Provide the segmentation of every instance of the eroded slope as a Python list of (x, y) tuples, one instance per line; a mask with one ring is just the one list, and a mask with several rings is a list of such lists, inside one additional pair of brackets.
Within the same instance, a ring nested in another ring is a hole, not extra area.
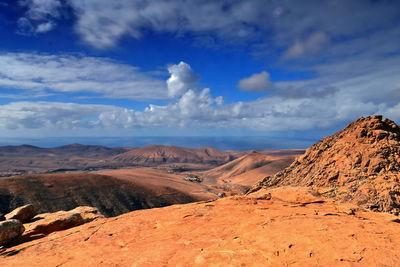
[(396, 123), (388, 119), (382, 119), (382, 116), (373, 116), (365, 118), (361, 118), (347, 126), (344, 130), (323, 139), (308, 149), (304, 155), (296, 159), (289, 167), (274, 175), (265, 178), (252, 188), (250, 192), (254, 192), (262, 188), (290, 185), (311, 186), (317, 188), (325, 188), (325, 195), (338, 199), (344, 202), (353, 202), (376, 211), (386, 211), (398, 214), (400, 209), (400, 128)]

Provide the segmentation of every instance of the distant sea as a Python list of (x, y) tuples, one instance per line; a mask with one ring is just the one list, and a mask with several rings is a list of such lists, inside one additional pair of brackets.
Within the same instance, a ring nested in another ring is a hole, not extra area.
[(186, 137), (170, 136), (168, 137), (57, 137), (35, 138), (0, 138), (0, 146), (9, 145), (20, 145), (25, 144), (42, 147), (53, 147), (77, 143), (85, 145), (98, 145), (110, 147), (139, 147), (151, 145), (165, 145), (185, 147), (189, 148), (208, 147), (212, 147), (221, 150), (250, 150), (273, 149), (300, 149), (307, 148), (318, 140), (281, 138), (257, 136), (237, 136), (199, 137)]

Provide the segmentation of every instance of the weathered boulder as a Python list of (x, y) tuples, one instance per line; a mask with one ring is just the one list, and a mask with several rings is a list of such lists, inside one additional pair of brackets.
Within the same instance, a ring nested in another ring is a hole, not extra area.
[(27, 222), (33, 218), (37, 213), (36, 210), (33, 205), (29, 204), (24, 206), (23, 206), (15, 209), (11, 212), (5, 215), (5, 218), (8, 220), (15, 219), (20, 221), (23, 223)]
[(46, 235), (56, 231), (59, 231), (74, 227), (94, 220), (98, 218), (104, 218), (104, 216), (97, 208), (88, 206), (81, 206), (74, 209), (67, 211), (60, 211), (53, 213), (45, 213), (36, 215), (32, 220), (32, 222), (25, 225), (26, 230), (23, 236), (26, 237), (42, 235)]
[(79, 213), (75, 213), (68, 211), (58, 211), (60, 212), (39, 214), (33, 218), (34, 221), (25, 225), (26, 230), (23, 236), (29, 236), (40, 235), (45, 234), (46, 235), (56, 231), (59, 231), (71, 228), (85, 223), (85, 221)]
[(11, 220), (0, 221), (0, 245), (4, 245), (17, 238), (21, 236), (25, 229), (23, 225), (19, 220), (11, 219)]
[(104, 218), (104, 215), (100, 213), (100, 212), (97, 208), (88, 206), (80, 206), (68, 212), (74, 213), (78, 213), (83, 219), (85, 223), (92, 221), (98, 218)]

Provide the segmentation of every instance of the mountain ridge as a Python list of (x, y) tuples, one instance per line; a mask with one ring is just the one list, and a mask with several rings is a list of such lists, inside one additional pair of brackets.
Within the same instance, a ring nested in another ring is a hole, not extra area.
[(307, 150), (304, 155), (297, 158), (290, 166), (274, 175), (265, 177), (250, 189), (249, 193), (265, 188), (289, 185), (296, 186), (308, 186), (321, 189), (328, 196), (347, 202), (353, 202), (376, 211), (392, 212), (399, 215), (400, 209), (400, 128), (395, 122), (388, 119), (384, 119), (379, 115), (359, 119), (351, 123), (344, 129), (331, 136), (322, 139)]

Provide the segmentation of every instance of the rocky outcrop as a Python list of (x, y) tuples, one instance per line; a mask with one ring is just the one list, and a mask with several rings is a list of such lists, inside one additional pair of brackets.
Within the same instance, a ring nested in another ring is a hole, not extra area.
[(25, 229), (22, 223), (19, 221), (15, 219), (11, 219), (9, 220), (1, 221), (0, 224), (0, 246), (4, 245), (12, 241), (21, 236)]
[(11, 212), (5, 215), (5, 218), (8, 220), (14, 219), (18, 220), (23, 223), (27, 222), (31, 219), (37, 214), (36, 210), (33, 205), (29, 204), (15, 209)]
[(25, 237), (33, 236), (38, 235), (46, 235), (50, 233), (67, 229), (89, 222), (94, 220), (98, 218), (105, 218), (99, 211), (99, 210), (93, 207), (81, 206), (74, 209), (67, 211), (60, 211), (52, 213), (45, 213), (36, 215), (32, 220), (33, 221), (24, 225), (26, 229), (23, 235)]
[(98, 218), (104, 218), (104, 216), (98, 209), (94, 207), (84, 206), (80, 206), (76, 208), (69, 211), (71, 213), (78, 213), (83, 219), (85, 223), (90, 222)]
[(388, 119), (384, 119), (380, 116), (372, 116), (361, 118), (350, 124), (343, 130), (323, 139), (308, 149), (305, 154), (296, 159), (289, 167), (272, 176), (266, 177), (250, 189), (249, 193), (257, 191), (263, 188), (274, 187), (286, 185), (307, 186), (316, 188), (325, 196), (337, 199), (343, 202), (352, 202), (375, 211), (391, 212), (397, 215), (400, 211), (400, 128), (396, 123)]
[(51, 233), (67, 229), (86, 223), (90, 222), (98, 218), (104, 218), (104, 217), (97, 208), (86, 206), (81, 206), (68, 211), (60, 211), (52, 213), (45, 213), (36, 215), (35, 208), (33, 205), (29, 204), (18, 208), (6, 215), (7, 220), (0, 222), (0, 246), (8, 244), (12, 241), (12, 245), (25, 242), (34, 239), (43, 237)]
[(81, 215), (78, 213), (67, 211), (61, 211), (53, 213), (41, 214), (34, 217), (34, 222), (26, 224), (25, 227), (26, 229), (23, 236), (46, 235), (50, 233), (67, 229), (83, 224), (85, 222)]

